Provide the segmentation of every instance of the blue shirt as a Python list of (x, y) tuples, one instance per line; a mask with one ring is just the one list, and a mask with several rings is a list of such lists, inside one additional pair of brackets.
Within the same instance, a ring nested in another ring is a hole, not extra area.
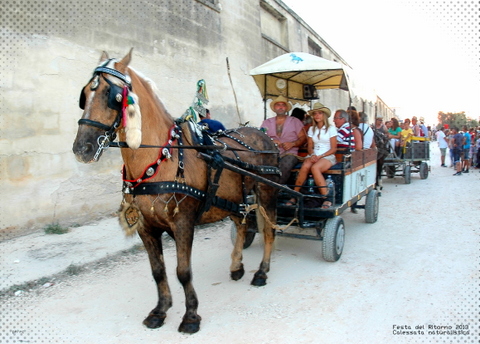
[(463, 147), (465, 149), (469, 149), (471, 145), (471, 136), (467, 131), (465, 134), (464, 132), (465, 142), (465, 143)]
[(201, 125), (206, 125), (208, 126), (208, 130), (206, 131), (210, 134), (213, 134), (220, 130), (225, 131), (226, 129), (223, 124), (219, 121), (211, 119), (205, 119), (207, 118), (203, 119), (198, 123)]

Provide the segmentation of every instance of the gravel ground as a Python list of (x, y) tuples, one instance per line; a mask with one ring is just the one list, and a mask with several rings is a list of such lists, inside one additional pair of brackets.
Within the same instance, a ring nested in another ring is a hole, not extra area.
[[(244, 251), (245, 276), (240, 281), (229, 280), (230, 242), (230, 220), (199, 228), (194, 242), (193, 271), (194, 285), (200, 300), (199, 313), (203, 318), (200, 331), (193, 335), (180, 334), (177, 330), (184, 312), (184, 293), (175, 275), (175, 249), (171, 242), (164, 251), (175, 305), (169, 311), (164, 327), (154, 330), (143, 327), (142, 320), (158, 301), (146, 253), (142, 249), (108, 253), (71, 274), (43, 274), (39, 251), (36, 258), (26, 252), (39, 249), (28, 244), (28, 237), (11, 243), (19, 246), (3, 257), (8, 268), (14, 253), (25, 255), (18, 258), (20, 264), (29, 263), (13, 273), (36, 277), (36, 282), (16, 294), (3, 295), (0, 308), (0, 343), (479, 343), (479, 205), (480, 173), (477, 171), (454, 178), (452, 169), (440, 167), (436, 144), (433, 145), (429, 179), (421, 180), (416, 173), (412, 177), (412, 184), (404, 184), (403, 178), (384, 179), (379, 218), (375, 224), (365, 224), (364, 213), (345, 212), (346, 242), (343, 254), (338, 263), (322, 261), (321, 242), (278, 237), (267, 285), (259, 288), (248, 284), (262, 257), (261, 239), (257, 236), (251, 247)], [(67, 246), (62, 259), (74, 261), (77, 251), (71, 248), (105, 240), (104, 248), (109, 247), (106, 237), (100, 240), (93, 230), (77, 245)]]

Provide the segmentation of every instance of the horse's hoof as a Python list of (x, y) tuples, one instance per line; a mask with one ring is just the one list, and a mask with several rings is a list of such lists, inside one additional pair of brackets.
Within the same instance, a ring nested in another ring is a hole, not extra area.
[(188, 320), (190, 321), (183, 320), (178, 329), (179, 332), (191, 334), (198, 332), (200, 329), (200, 323), (201, 317), (197, 315), (197, 319), (193, 320)]
[(236, 281), (240, 280), (243, 276), (245, 271), (244, 271), (243, 267), (240, 269), (235, 271), (231, 271), (231, 276), (232, 280)]
[(254, 277), (251, 283), (251, 285), (261, 287), (259, 286), (264, 286), (268, 283), (266, 283), (267, 278), (266, 274), (256, 272), (258, 273), (255, 273)]
[(144, 319), (143, 324), (147, 327), (153, 329), (161, 327), (164, 323), (164, 321), (166, 317), (166, 315), (162, 316), (153, 314), (150, 314)]

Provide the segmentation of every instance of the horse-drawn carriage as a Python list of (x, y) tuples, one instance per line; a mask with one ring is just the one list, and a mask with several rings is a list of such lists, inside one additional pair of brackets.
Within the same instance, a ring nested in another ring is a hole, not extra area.
[[(372, 223), (377, 221), (379, 206), (379, 194), (375, 188), (377, 152), (375, 148), (360, 151), (344, 152), (337, 151), (337, 163), (324, 173), (324, 178), (334, 185), (334, 201), (331, 207), (326, 209), (319, 206), (313, 206), (317, 197), (314, 191), (304, 186), (300, 192), (292, 191), (299, 165), (295, 167), (287, 185), (280, 186), (277, 202), (276, 236), (324, 241), (322, 247), (323, 258), (327, 261), (336, 262), (342, 254), (345, 237), (345, 225), (340, 215), (347, 209), (365, 209), (365, 222)], [(305, 53), (295, 53), (280, 56), (251, 71), (265, 102), (280, 95), (285, 96), (293, 102), (304, 104), (315, 98), (316, 91), (320, 89), (340, 89), (348, 91), (348, 77), (342, 65)], [(258, 213), (251, 217), (244, 248), (250, 245), (259, 227), (263, 225), (263, 218)], [(288, 205), (286, 201), (293, 197), (299, 200), (295, 205)], [(236, 228), (232, 226), (232, 241), (234, 241)], [(358, 202), (365, 197), (365, 202)]]
[(384, 165), (383, 164), (385, 173), (381, 175), (387, 176), (387, 178), (393, 178), (397, 176), (403, 177), (406, 185), (411, 183), (411, 173), (419, 173), (420, 179), (427, 179), (430, 168), (428, 164), (430, 157), (430, 138), (413, 136), (411, 141), (404, 147), (400, 147), (400, 151), (396, 152), (394, 150), (385, 158)]
[[(175, 119), (169, 114), (156, 94), (151, 82), (129, 67), (132, 56), (131, 52), (121, 60), (110, 59), (106, 53), (102, 54), (99, 66), (94, 69), (93, 75), (82, 90), (79, 105), (84, 110), (73, 147), (77, 160), (86, 163), (98, 161), (104, 150), (111, 146), (119, 146), (124, 163), (123, 172), (123, 199), (119, 214), (120, 223), (127, 234), (139, 234), (147, 251), (158, 293), (158, 302), (142, 323), (151, 329), (163, 326), (167, 311), (172, 305), (172, 296), (168, 285), (162, 246), (162, 234), (167, 233), (175, 240), (177, 253), (177, 276), (184, 289), (186, 310), (178, 331), (192, 333), (199, 331), (201, 318), (197, 313), (198, 301), (192, 282), (191, 253), (195, 225), (214, 222), (229, 216), (235, 224), (235, 237), (229, 274), (233, 280), (241, 280), (245, 271), (242, 261), (242, 249), (251, 243), (257, 229), (262, 228), (264, 243), (264, 255), (251, 283), (256, 286), (266, 285), (275, 234), (323, 240), (323, 257), (330, 262), (338, 260), (343, 250), (345, 228), (340, 215), (347, 208), (365, 208), (366, 222), (375, 222), (378, 214), (378, 194), (374, 188), (376, 158), (375, 149), (345, 154), (338, 159), (340, 163), (327, 172), (335, 183), (335, 199), (330, 209), (306, 208), (305, 200), (316, 196), (293, 191), (290, 187), (276, 183), (274, 179), (278, 172), (278, 150), (271, 139), (257, 128), (243, 127), (227, 130), (217, 136), (211, 136), (200, 128), (188, 115)], [(284, 80), (286, 89), (320, 88), (346, 88), (346, 78), (339, 64), (333, 63), (333, 68), (323, 68), (318, 65), (304, 73), (310, 80), (295, 81), (294, 75), (301, 75), (298, 70)], [(264, 99), (269, 97), (270, 77), (280, 87), (282, 77), (266, 73)], [(294, 195), (298, 200), (297, 205), (289, 208), (279, 203), (281, 199)], [(314, 234), (310, 236), (289, 231), (294, 227), (300, 230), (313, 229)], [(275, 227), (288, 222), (289, 228), (284, 230)], [(293, 93), (287, 98), (302, 100)], [(362, 198), (366, 199), (364, 206), (359, 202)], [(293, 62), (299, 63), (300, 53)]]

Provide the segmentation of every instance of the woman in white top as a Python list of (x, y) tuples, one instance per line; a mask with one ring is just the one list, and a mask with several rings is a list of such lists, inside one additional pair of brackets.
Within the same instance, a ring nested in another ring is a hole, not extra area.
[[(332, 204), (333, 200), (328, 198), (325, 178), (322, 173), (326, 171), (336, 163), (335, 155), (337, 144), (337, 130), (335, 126), (329, 124), (328, 119), (331, 114), (330, 110), (320, 103), (315, 103), (312, 109), (308, 113), (313, 119), (314, 124), (310, 128), (308, 132), (308, 155), (303, 163), (296, 180), (294, 190), (299, 192), (309, 173), (312, 173), (316, 186), (319, 186), (320, 193), (326, 197), (326, 201), (323, 203), (322, 208), (329, 208)], [(293, 205), (297, 202), (293, 197), (286, 205)]]

